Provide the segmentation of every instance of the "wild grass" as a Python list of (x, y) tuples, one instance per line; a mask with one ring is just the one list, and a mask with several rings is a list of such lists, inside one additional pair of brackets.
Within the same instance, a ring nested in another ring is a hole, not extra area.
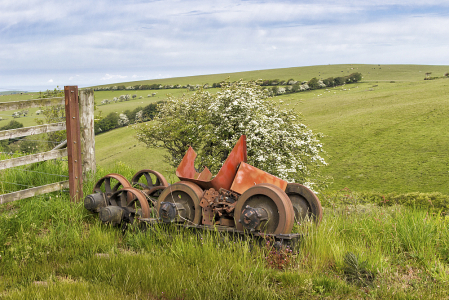
[[(385, 207), (348, 201), (345, 197), (336, 197), (325, 207), (322, 223), (317, 227), (310, 223), (296, 224), (293, 231), (305, 234), (301, 242), (293, 251), (279, 250), (264, 242), (260, 244), (250, 239), (243, 240), (217, 232), (194, 232), (184, 228), (155, 226), (142, 231), (138, 225), (122, 228), (103, 225), (96, 216), (84, 209), (82, 203), (71, 203), (65, 191), (0, 205), (0, 294), (2, 299), (120, 299), (286, 299), (306, 297), (313, 299), (345, 299), (350, 298), (369, 299), (418, 299), (423, 298), (444, 299), (449, 291), (449, 219), (421, 210), (394, 205)], [(357, 284), (347, 276), (344, 258), (348, 252), (354, 253), (361, 262), (366, 261), (364, 268), (372, 274), (373, 280), (364, 284)], [(129, 179), (135, 171), (123, 164), (108, 170), (100, 168), (96, 178), (119, 170)], [(85, 184), (84, 193), (89, 194), (95, 179)]]
[[(54, 160), (30, 164), (31, 165), (21, 166), (3, 170), (0, 173), (0, 194), (4, 194), (52, 183), (68, 180), (68, 166), (66, 160)], [(22, 156), (22, 154), (15, 153), (11, 155), (3, 153), (0, 156), (0, 160), (8, 159)]]

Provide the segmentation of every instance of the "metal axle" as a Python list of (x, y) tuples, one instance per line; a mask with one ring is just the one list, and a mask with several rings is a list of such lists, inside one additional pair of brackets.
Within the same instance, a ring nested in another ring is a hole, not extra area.
[(245, 229), (250, 230), (255, 230), (263, 221), (267, 221), (268, 219), (268, 213), (264, 208), (258, 207), (257, 208), (253, 208), (247, 205), (243, 211), (239, 221), (243, 226)]
[(93, 194), (87, 195), (84, 200), (84, 207), (88, 210), (92, 211), (93, 212), (99, 212), (101, 208), (105, 207), (107, 206), (105, 194), (103, 193), (95, 193)]
[(103, 223), (110, 223), (113, 225), (117, 225), (121, 223), (123, 218), (125, 217), (125, 210), (122, 208), (118, 206), (107, 206), (100, 209), (99, 216), (100, 218)]

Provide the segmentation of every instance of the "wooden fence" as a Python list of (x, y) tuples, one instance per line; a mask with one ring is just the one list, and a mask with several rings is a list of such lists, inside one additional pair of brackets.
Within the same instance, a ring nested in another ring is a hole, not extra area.
[(64, 91), (65, 97), (38, 99), (0, 103), (0, 111), (5, 111), (39, 107), (54, 105), (65, 105), (66, 122), (56, 123), (16, 129), (0, 131), (0, 140), (15, 138), (64, 130), (67, 132), (67, 148), (59, 150), (60, 146), (50, 151), (4, 160), (0, 161), (0, 170), (63, 157), (67, 156), (68, 160), (69, 180), (48, 184), (43, 186), (35, 187), (7, 194), (0, 195), (0, 204), (1, 204), (60, 190), (68, 187), (70, 191), (70, 197), (72, 201), (79, 201), (83, 196), (82, 188), (83, 178), (90, 174), (94, 174), (96, 170), (95, 157), (94, 118), (94, 96), (92, 90), (81, 90), (78, 96), (78, 86), (65, 86)]

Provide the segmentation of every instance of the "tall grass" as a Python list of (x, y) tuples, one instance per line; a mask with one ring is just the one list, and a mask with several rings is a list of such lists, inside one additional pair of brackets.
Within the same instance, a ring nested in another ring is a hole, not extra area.
[[(57, 160), (53, 160), (30, 164), (28, 165), (11, 168), (0, 171), (0, 194), (3, 194), (39, 186), (56, 182), (68, 180), (68, 169), (66, 161), (59, 159)], [(22, 156), (22, 154), (16, 153), (11, 155), (4, 153), (0, 153), (0, 160), (3, 160)]]
[[(322, 223), (317, 227), (311, 223), (296, 224), (294, 231), (305, 234), (302, 241), (292, 252), (273, 248), (270, 243), (259, 243), (250, 239), (244, 240), (218, 232), (195, 232), (188, 229), (160, 225), (141, 230), (137, 224), (122, 228), (103, 225), (96, 216), (85, 210), (82, 203), (70, 203), (67, 193), (57, 192), (0, 206), (0, 298), (9, 299), (214, 299), (229, 299), (356, 298), (398, 299), (443, 298), (449, 293), (449, 219), (420, 210), (395, 205), (383, 207), (372, 204), (348, 203), (345, 198), (334, 199), (333, 206), (326, 206)], [(374, 276), (374, 282), (360, 286), (346, 280), (343, 257), (349, 252), (353, 253), (363, 261), (367, 261), (367, 268)], [(95, 179), (85, 184), (84, 193), (88, 194), (96, 180), (107, 173), (120, 172), (130, 179), (135, 171), (123, 165), (118, 165), (109, 170), (100, 169)]]

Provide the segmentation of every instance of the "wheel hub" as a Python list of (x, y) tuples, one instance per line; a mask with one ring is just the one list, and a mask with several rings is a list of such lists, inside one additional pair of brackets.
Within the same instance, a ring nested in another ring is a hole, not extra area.
[(268, 211), (261, 207), (252, 208), (248, 204), (242, 212), (239, 222), (242, 223), (243, 227), (248, 230), (254, 230), (260, 226), (262, 222), (267, 221), (268, 219)]

